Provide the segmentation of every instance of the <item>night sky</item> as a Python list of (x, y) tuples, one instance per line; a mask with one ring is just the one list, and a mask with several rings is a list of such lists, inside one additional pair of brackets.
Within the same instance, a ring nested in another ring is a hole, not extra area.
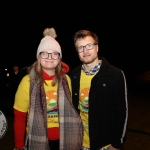
[(54, 4), (50, 3), (40, 4), (14, 3), (3, 4), (5, 12), (1, 12), (1, 56), (0, 63), (2, 68), (6, 67), (10, 67), (14, 63), (19, 63), (22, 68), (32, 64), (36, 59), (36, 52), (40, 41), (43, 37), (42, 33), (45, 28), (50, 27), (54, 27), (58, 36), (56, 39), (60, 44), (62, 49), (63, 61), (69, 65), (71, 69), (72, 69), (80, 63), (77, 53), (74, 48), (73, 37), (76, 31), (83, 29), (91, 30), (97, 34), (99, 38), (99, 55), (104, 56), (111, 64), (116, 66), (123, 70), (126, 75), (134, 75), (144, 71), (150, 70), (150, 59), (148, 54), (150, 49), (149, 42), (149, 24), (148, 5), (143, 3), (132, 3), (126, 4), (116, 3), (108, 3), (104, 5), (99, 4), (94, 2), (88, 3), (67, 3), (61, 2)]

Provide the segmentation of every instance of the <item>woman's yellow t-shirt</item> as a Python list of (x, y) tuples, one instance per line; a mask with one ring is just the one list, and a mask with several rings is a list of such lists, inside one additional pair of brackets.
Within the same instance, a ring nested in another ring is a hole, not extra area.
[[(46, 80), (47, 85), (45, 84), (44, 83), (44, 88), (46, 96), (47, 108), (47, 124), (48, 128), (59, 127), (58, 116), (58, 105), (57, 100), (58, 102), (57, 96), (57, 92), (58, 84), (54, 85), (56, 86), (51, 86), (52, 80)], [(23, 112), (27, 112), (29, 111), (30, 103), (30, 80), (29, 75), (26, 75), (22, 80), (19, 85), (16, 93), (15, 98), (14, 108), (19, 111)], [(68, 84), (71, 92), (71, 83), (70, 79), (68, 75), (66, 75), (68, 82)]]

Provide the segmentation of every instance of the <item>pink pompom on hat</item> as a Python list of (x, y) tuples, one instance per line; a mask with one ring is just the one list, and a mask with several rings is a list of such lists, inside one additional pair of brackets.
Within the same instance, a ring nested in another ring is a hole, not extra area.
[(57, 36), (56, 32), (55, 32), (54, 28), (46, 28), (43, 32), (44, 38), (41, 40), (37, 50), (37, 53), (36, 57), (38, 58), (39, 53), (45, 50), (54, 50), (58, 52), (59, 54), (60, 52), (60, 56), (62, 59), (62, 54), (60, 45), (59, 44), (55, 39)]

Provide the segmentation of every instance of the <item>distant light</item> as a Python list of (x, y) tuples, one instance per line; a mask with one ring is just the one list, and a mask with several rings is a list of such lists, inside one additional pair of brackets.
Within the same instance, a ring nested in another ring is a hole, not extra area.
[(5, 71), (7, 71), (7, 68), (5, 68)]
[(9, 76), (9, 73), (7, 73), (7, 76)]

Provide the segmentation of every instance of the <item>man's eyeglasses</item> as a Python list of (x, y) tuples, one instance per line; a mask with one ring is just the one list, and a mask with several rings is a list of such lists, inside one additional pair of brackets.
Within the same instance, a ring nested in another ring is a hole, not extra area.
[(39, 53), (41, 58), (44, 59), (50, 58), (49, 57), (50, 54), (51, 58), (56, 60), (57, 59), (60, 57), (60, 53), (55, 52), (51, 53), (45, 52), (41, 52)]
[(76, 48), (77, 52), (80, 53), (84, 51), (84, 47), (85, 48), (88, 50), (94, 49), (93, 48), (94, 46), (98, 44), (95, 43), (90, 43), (84, 46), (81, 46)]

